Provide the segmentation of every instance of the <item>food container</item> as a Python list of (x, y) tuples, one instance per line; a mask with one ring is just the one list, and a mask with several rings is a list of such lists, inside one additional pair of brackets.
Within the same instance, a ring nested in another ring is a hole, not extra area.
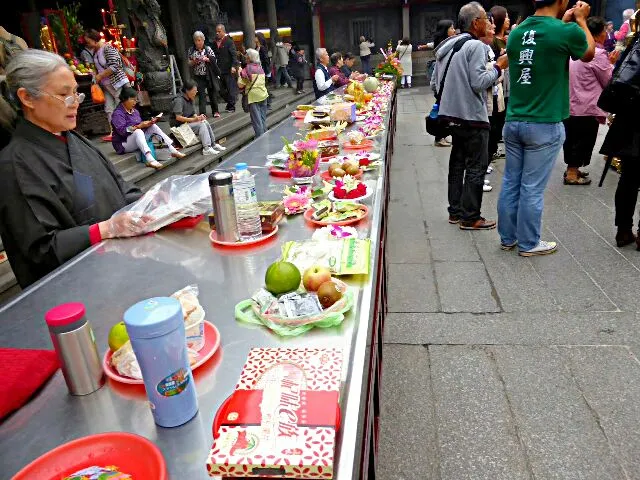
[(342, 103), (336, 103), (331, 105), (330, 117), (331, 121), (345, 121), (351, 123), (356, 122), (356, 107), (355, 103), (349, 102), (344, 102)]
[(222, 405), (215, 416), (213, 428), (214, 442), (207, 461), (207, 470), (210, 476), (235, 477), (321, 478), (330, 479), (333, 475), (336, 434), (340, 423), (339, 399), (342, 373), (342, 351), (338, 348), (317, 349), (297, 348), (255, 348), (250, 351), (234, 393)]
[(282, 201), (263, 201), (258, 203), (259, 213), (263, 232), (269, 232), (273, 231), (284, 216), (285, 209)]
[(156, 297), (136, 303), (124, 313), (124, 320), (131, 343), (140, 368), (154, 419), (157, 424), (164, 427), (175, 427), (185, 423), (195, 416), (198, 410), (196, 391), (187, 353), (185, 337), (185, 325), (181, 304), (177, 299), (168, 297)]

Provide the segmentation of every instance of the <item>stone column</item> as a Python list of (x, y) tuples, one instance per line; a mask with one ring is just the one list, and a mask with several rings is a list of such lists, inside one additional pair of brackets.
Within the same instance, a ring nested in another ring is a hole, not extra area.
[(402, 38), (410, 38), (410, 7), (407, 0), (405, 0), (402, 9)]
[(184, 11), (184, 6), (181, 8), (176, 1), (169, 1), (168, 4), (170, 18), (174, 19), (171, 26), (171, 30), (173, 35), (173, 44), (177, 61), (180, 68), (183, 81), (191, 76), (190, 73), (190, 69), (186, 53), (189, 46), (186, 41), (193, 32), (185, 32), (183, 18), (187, 18), (180, 14)]
[(316, 6), (313, 7), (312, 20), (313, 44), (313, 52), (309, 52), (314, 63), (315, 63), (315, 49), (319, 48), (323, 46), (321, 40), (321, 34), (320, 15), (319, 8)]
[(268, 24), (270, 31), (270, 35), (272, 44), (274, 45), (278, 38), (278, 33), (277, 31), (278, 27), (277, 14), (275, 0), (267, 0), (267, 8)]
[(242, 14), (243, 33), (244, 39), (244, 46), (247, 48), (255, 48), (255, 21), (254, 17), (253, 4), (252, 0), (241, 0)]

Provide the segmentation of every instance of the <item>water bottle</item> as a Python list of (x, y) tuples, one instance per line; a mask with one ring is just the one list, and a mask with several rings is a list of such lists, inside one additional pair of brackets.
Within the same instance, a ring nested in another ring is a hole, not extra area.
[(237, 163), (235, 172), (233, 178), (233, 192), (235, 203), (238, 231), (241, 241), (246, 241), (259, 238), (262, 234), (262, 229), (257, 200), (255, 182), (253, 177), (249, 171), (246, 163)]
[(437, 119), (439, 111), (439, 107), (438, 103), (435, 103), (432, 108), (431, 113), (430, 111), (429, 117), (432, 119)]
[(185, 328), (182, 307), (178, 300), (168, 297), (156, 297), (139, 302), (128, 309), (124, 314), (124, 322), (141, 371), (152, 413), (155, 423), (163, 427), (175, 427), (185, 423), (195, 416), (198, 410), (197, 396), (186, 347)]

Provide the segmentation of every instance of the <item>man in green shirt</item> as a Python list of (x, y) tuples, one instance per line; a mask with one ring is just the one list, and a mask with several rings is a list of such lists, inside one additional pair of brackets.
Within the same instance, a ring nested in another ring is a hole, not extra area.
[(569, 116), (569, 76), (568, 63), (569, 57), (587, 62), (594, 58), (595, 42), (585, 23), (590, 11), (590, 5), (579, 0), (574, 7), (567, 10), (568, 0), (537, 0), (535, 14), (518, 25), (509, 35), (507, 46), (510, 70), (510, 95), (504, 132), (504, 140), (506, 148), (506, 162), (501, 192), (498, 203), (498, 228), (503, 250), (510, 250), (518, 246), (521, 257), (553, 253), (557, 248), (556, 242), (547, 242), (540, 239), (544, 192), (557, 156), (565, 140), (563, 120)]

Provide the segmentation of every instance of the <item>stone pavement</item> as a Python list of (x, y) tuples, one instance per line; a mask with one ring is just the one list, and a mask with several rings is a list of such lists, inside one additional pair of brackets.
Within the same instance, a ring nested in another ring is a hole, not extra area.
[[(640, 254), (633, 246), (616, 249), (613, 200), (618, 175), (610, 171), (602, 189), (596, 186), (603, 166), (602, 156), (594, 154), (590, 169), (594, 184), (585, 188), (562, 185), (563, 161), (559, 157), (546, 194), (543, 238), (559, 243), (559, 251), (552, 255), (528, 259), (500, 250), (498, 232), (464, 232), (447, 223), (447, 168), (450, 149), (433, 147), (433, 138), (425, 134), (423, 118), (433, 101), (426, 87), (399, 91), (395, 151), (391, 168), (391, 196), (387, 250), (389, 301), (384, 334), (381, 433), (378, 467), (379, 480), (399, 480), (640, 479), (640, 288)], [(494, 219), (504, 161), (498, 161), (490, 178), (495, 190), (484, 195), (483, 215)], [(597, 150), (606, 129), (602, 127)]]

